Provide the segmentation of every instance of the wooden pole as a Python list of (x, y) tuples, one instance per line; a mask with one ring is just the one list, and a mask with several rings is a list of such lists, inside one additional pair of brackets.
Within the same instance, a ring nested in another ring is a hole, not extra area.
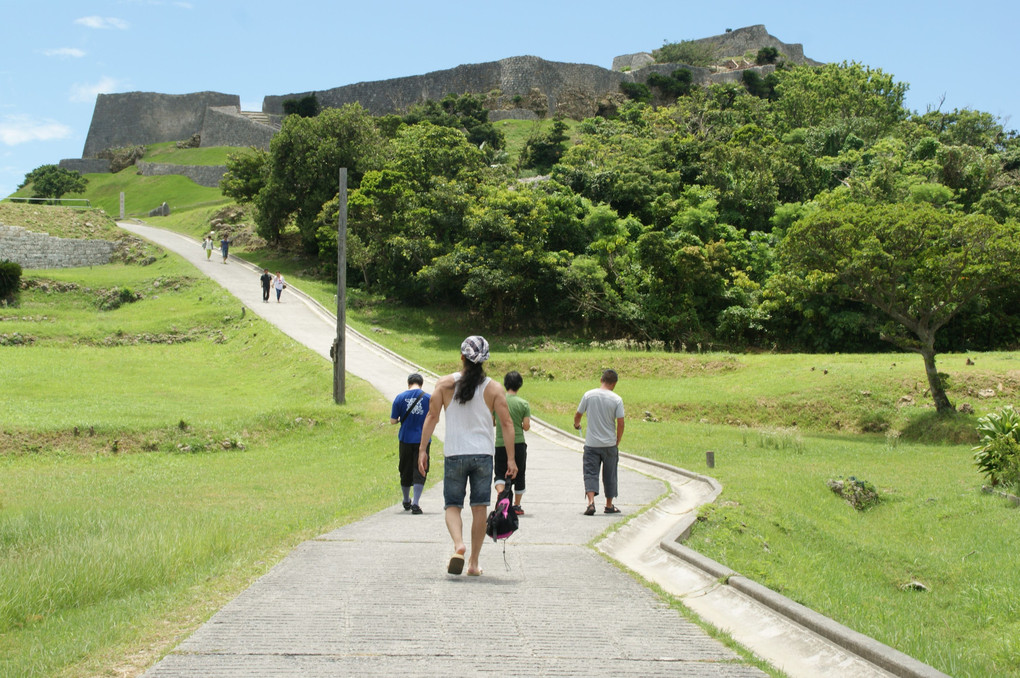
[(346, 245), (347, 223), (347, 168), (339, 168), (339, 209), (337, 243), (337, 327), (337, 333), (334, 343), (333, 351), (334, 365), (334, 382), (333, 393), (335, 402), (340, 405), (345, 404), (345, 369), (346, 281)]

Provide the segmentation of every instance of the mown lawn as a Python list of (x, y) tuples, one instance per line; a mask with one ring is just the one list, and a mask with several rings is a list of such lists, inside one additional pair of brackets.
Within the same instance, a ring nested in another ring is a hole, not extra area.
[[(349, 379), (347, 406), (332, 404), (332, 366), (249, 313), (242, 318), (239, 303), (172, 256), (147, 267), (114, 265), (101, 268), (27, 272), (26, 278), (42, 284), (21, 292), (19, 305), (0, 310), (0, 376), (0, 560), (0, 676), (134, 674), (152, 662), (300, 542), (395, 502), (392, 432), (388, 427), (388, 403), (362, 382)], [(127, 287), (143, 297), (113, 310), (100, 310), (107, 289)]]

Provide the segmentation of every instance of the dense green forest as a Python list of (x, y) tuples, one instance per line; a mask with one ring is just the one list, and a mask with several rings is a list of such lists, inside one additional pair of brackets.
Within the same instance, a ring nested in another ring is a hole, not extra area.
[(475, 96), (467, 95), (419, 105), (403, 116), (372, 117), (357, 105), (288, 117), (269, 150), (231, 157), (222, 187), (229, 197), (254, 205), (259, 234), (271, 241), (296, 230), (305, 251), (318, 254), (323, 275), (335, 274), (339, 167), (348, 168), (348, 284), (407, 304), (462, 306), (504, 328), (546, 333), (565, 330), (594, 338), (626, 338), (673, 349), (876, 351), (896, 346), (934, 355), (935, 351), (1005, 349), (1020, 345), (1020, 291), (1015, 264), (1020, 253), (1020, 139), (991, 114), (973, 110), (912, 112), (903, 106), (908, 85), (864, 64), (846, 63), (816, 67), (783, 65), (764, 79), (750, 70), (741, 83), (692, 88), (682, 70), (655, 80), (628, 101), (580, 124), (568, 136), (562, 123), (535, 133), (514, 162), (503, 149), (503, 137)]

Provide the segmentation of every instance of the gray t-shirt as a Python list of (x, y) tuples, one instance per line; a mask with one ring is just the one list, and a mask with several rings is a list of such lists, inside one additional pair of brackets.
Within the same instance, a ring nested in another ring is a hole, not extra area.
[(583, 414), (587, 412), (588, 426), (585, 436), (585, 444), (591, 447), (612, 447), (617, 445), (616, 432), (616, 420), (624, 417), (624, 407), (622, 398), (609, 389), (597, 388), (588, 391), (583, 396), (577, 409), (579, 413)]

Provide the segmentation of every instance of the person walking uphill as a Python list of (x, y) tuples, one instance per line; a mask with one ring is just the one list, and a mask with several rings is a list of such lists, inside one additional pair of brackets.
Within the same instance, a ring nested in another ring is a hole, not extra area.
[(287, 285), (281, 273), (278, 271), (275, 278), (273, 282), (273, 286), (276, 292), (276, 299), (279, 304), (280, 302), (281, 295), (283, 290), (287, 288)]
[[(530, 404), (517, 394), (523, 383), (523, 377), (516, 371), (511, 371), (504, 376), (504, 384), (508, 406), (514, 427), (514, 457), (517, 467), (517, 476), (513, 479), (514, 499), (513, 509), (519, 516), (525, 512), (520, 503), (526, 488), (526, 480), (527, 446), (524, 433), (530, 429)], [(495, 488), (498, 494), (502, 491), (506, 482), (505, 478), (507, 467), (507, 448), (505, 444), (501, 427), (496, 427), (495, 453), (494, 462)]]
[(583, 395), (574, 417), (574, 429), (580, 430), (582, 417), (586, 412), (588, 417), (588, 429), (586, 434), (582, 461), (584, 484), (588, 504), (584, 514), (590, 516), (596, 513), (594, 498), (599, 492), (599, 473), (601, 465), (602, 479), (606, 498), (605, 513), (621, 513), (613, 503), (618, 494), (618, 470), (619, 452), (618, 447), (624, 432), (624, 407), (622, 398), (613, 392), (618, 381), (616, 370), (606, 369), (602, 375), (599, 388), (590, 390)]
[[(390, 424), (400, 424), (398, 435), (398, 470), (403, 498), (403, 509), (417, 515), (423, 514), (419, 502), (426, 480), (426, 475), (418, 471), (418, 452), (422, 437), (422, 430), (429, 407), (430, 397), (423, 389), (423, 376), (417, 373), (411, 373), (407, 379), (407, 390), (397, 395), (392, 404)], [(426, 457), (429, 452), (430, 440), (426, 440)]]
[(263, 302), (268, 304), (270, 296), (270, 291), (273, 280), (273, 278), (268, 269), (265, 269), (260, 279), (263, 295)]
[(211, 234), (206, 236), (202, 244), (202, 246), (206, 253), (207, 261), (211, 260), (211, 254), (214, 248), (214, 243)]
[[(485, 375), (483, 364), (489, 357), (489, 344), (482, 336), (469, 336), (461, 344), (461, 371), (440, 378), (432, 395), (419, 446), (419, 470), (424, 476), (428, 467), (428, 441), (431, 437), (444, 409), (446, 413), (444, 488), (445, 521), (454, 545), (454, 553), (448, 562), (447, 571), (451, 574), (459, 574), (464, 570), (466, 549), (463, 534), (462, 511), (469, 481), (472, 519), (470, 555), (467, 560), (467, 575), (482, 575), (479, 565), (480, 550), (485, 537), (487, 511), (491, 498), (494, 446), (493, 413), (501, 425), (505, 440), (513, 439), (514, 430), (503, 387)], [(515, 459), (508, 454), (506, 476), (511, 479), (518, 473)]]
[(223, 259), (223, 263), (226, 264), (228, 259), (229, 247), (232, 242), (228, 235), (224, 234), (221, 240), (220, 244), (221, 252)]

